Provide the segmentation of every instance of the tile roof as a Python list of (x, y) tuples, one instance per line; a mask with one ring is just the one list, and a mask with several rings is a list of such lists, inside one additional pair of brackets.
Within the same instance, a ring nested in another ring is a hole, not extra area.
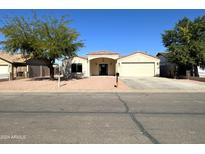
[(103, 51), (98, 51), (89, 53), (86, 55), (116, 55), (117, 54), (118, 56), (118, 53), (115, 52), (102, 50)]
[(83, 56), (76, 56), (83, 59), (87, 59), (87, 57)]
[(0, 58), (11, 63), (23, 63), (28, 59), (22, 56), (24, 55), (20, 54), (11, 54), (6, 52), (0, 51)]
[(139, 51), (134, 51), (136, 52), (132, 52), (132, 53), (125, 56), (121, 56), (119, 59), (133, 55), (139, 53), (149, 56), (154, 58), (159, 59), (158, 57), (147, 54), (147, 52)]

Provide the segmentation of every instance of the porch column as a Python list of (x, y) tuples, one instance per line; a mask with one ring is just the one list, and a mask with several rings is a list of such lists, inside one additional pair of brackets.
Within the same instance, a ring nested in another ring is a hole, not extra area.
[(10, 64), (8, 65), (9, 69), (9, 80), (13, 80), (13, 72), (14, 72), (12, 64)]
[(115, 76), (117, 72), (118, 73), (119, 72), (118, 69), (118, 64), (116, 60), (115, 65)]
[(15, 73), (17, 79), (18, 76), (18, 71), (17, 70), (18, 66), (15, 66), (16, 70)]
[(87, 75), (90, 76), (90, 60), (88, 60), (88, 66), (87, 71)]
[(40, 65), (40, 66), (40, 77), (44, 76), (43, 75), (42, 69), (43, 70), (42, 65)]
[(30, 66), (26, 65), (26, 75), (25, 73), (26, 78), (29, 78), (29, 67)]

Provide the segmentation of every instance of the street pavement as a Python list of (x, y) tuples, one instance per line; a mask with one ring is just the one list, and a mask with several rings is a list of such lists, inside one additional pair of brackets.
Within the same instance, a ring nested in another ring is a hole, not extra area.
[(157, 143), (205, 143), (205, 93), (0, 93), (0, 143)]

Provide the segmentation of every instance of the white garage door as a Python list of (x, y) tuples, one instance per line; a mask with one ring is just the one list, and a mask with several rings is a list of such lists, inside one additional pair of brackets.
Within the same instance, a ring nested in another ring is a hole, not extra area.
[(9, 78), (9, 69), (7, 65), (3, 65), (1, 66), (0, 64), (0, 79)]
[(123, 64), (123, 61), (121, 65), (120, 68), (121, 66), (120, 76), (131, 76), (129, 77), (134, 76), (154, 76), (154, 63), (144, 63), (128, 62), (124, 62)]

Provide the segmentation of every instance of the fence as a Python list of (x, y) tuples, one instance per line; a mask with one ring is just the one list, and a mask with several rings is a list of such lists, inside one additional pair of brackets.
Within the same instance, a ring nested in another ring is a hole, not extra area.
[(187, 77), (189, 76), (181, 76), (178, 78), (182, 79), (186, 79), (198, 81), (205, 82), (205, 78), (203, 77), (204, 78), (199, 77), (195, 77), (191, 76)]

